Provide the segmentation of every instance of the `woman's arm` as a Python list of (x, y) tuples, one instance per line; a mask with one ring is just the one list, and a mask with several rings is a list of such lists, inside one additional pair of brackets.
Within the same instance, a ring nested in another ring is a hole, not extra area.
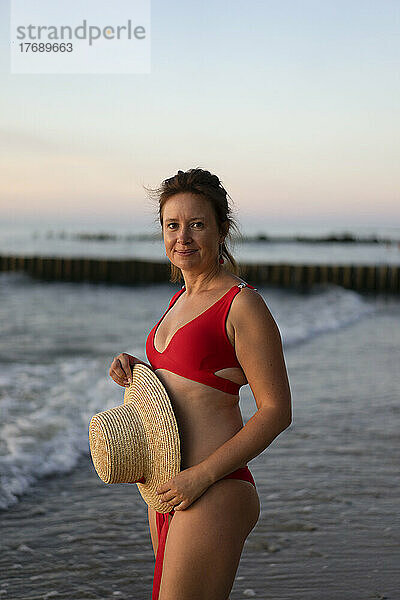
[(235, 352), (253, 393), (258, 410), (249, 420), (242, 429), (204, 460), (196, 466), (204, 470), (210, 478), (210, 485), (245, 464), (258, 455), (285, 429), (289, 426), (292, 420), (291, 394), (283, 352), (281, 337), (278, 327), (266, 304), (261, 296), (252, 290), (243, 288), (232, 303), (229, 317), (235, 330)]

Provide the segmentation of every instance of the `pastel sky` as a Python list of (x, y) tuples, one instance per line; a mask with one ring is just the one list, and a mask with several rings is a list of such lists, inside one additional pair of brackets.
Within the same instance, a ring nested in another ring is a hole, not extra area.
[(201, 166), (219, 175), (243, 218), (288, 222), (330, 221), (347, 223), (398, 224), (400, 216), (399, 45), (400, 7), (398, 0), (261, 0), (257, 1), (217, 0), (201, 4), (192, 0), (151, 3), (151, 74), (15, 75), (9, 69), (9, 0), (0, 1), (0, 219), (19, 221), (28, 218), (58, 222), (63, 220), (121, 222), (153, 220), (154, 208), (147, 200), (142, 185), (155, 186), (178, 170)]

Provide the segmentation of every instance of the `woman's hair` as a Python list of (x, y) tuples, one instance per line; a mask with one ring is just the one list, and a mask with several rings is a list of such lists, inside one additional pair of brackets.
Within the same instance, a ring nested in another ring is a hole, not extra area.
[[(228, 269), (236, 275), (240, 275), (240, 267), (232, 255), (228, 247), (227, 242), (232, 243), (232, 231), (235, 230), (239, 238), (241, 234), (237, 224), (232, 214), (232, 209), (228, 202), (228, 198), (232, 200), (224, 188), (219, 178), (208, 171), (200, 168), (193, 168), (185, 172), (180, 170), (173, 176), (164, 180), (159, 188), (153, 189), (145, 188), (149, 193), (150, 197), (155, 199), (158, 204), (158, 214), (155, 220), (160, 221), (161, 227), (163, 227), (163, 208), (168, 199), (176, 194), (187, 192), (201, 196), (210, 202), (214, 212), (218, 228), (220, 232), (225, 234), (225, 239), (222, 245), (222, 254), (227, 260)], [(171, 272), (170, 281), (173, 283), (183, 279), (181, 271), (178, 267), (171, 263)]]

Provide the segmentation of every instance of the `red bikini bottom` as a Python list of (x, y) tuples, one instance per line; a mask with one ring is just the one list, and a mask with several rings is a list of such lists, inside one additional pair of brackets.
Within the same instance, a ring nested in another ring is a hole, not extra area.
[[(160, 513), (156, 511), (156, 520), (158, 539), (158, 547), (156, 557), (154, 575), (153, 581), (152, 600), (158, 600), (163, 564), (164, 553), (166, 538), (168, 530), (169, 519), (169, 515), (173, 516), (175, 512), (173, 508), (169, 513)], [(243, 480), (252, 483), (256, 487), (253, 477), (248, 467), (246, 466), (236, 470), (221, 479), (226, 479), (230, 478)]]

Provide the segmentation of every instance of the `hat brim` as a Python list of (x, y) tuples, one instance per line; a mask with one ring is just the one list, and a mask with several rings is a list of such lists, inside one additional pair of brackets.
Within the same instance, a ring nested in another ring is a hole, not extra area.
[(144, 364), (136, 363), (132, 370), (132, 384), (126, 388), (124, 396), (124, 405), (134, 403), (135, 409), (139, 414), (143, 425), (145, 441), (144, 470), (143, 475), (145, 479), (144, 483), (136, 483), (140, 493), (147, 504), (158, 512), (166, 513), (172, 510), (169, 504), (161, 501), (156, 491), (158, 486), (172, 478), (181, 470), (181, 456), (179, 432), (176, 419), (168, 393), (155, 372)]

